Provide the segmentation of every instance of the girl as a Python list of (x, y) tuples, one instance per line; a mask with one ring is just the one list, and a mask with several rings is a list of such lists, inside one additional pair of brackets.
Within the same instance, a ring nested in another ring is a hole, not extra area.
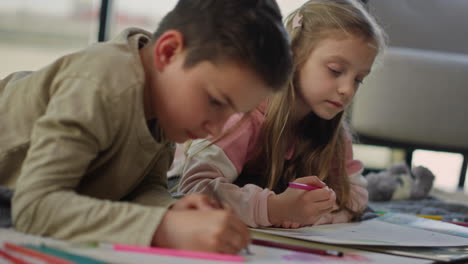
[[(376, 55), (384, 48), (384, 33), (359, 2), (352, 0), (314, 0), (306, 3), (287, 17), (286, 26), (291, 37), (295, 71), (287, 91), (276, 95), (248, 115), (232, 117), (225, 127), (227, 135), (219, 140), (207, 141), (195, 140), (185, 153), (187, 157), (184, 163), (179, 191), (187, 193), (196, 192), (209, 193), (213, 191), (225, 202), (230, 205), (246, 224), (253, 226), (279, 226), (289, 228), (311, 225), (346, 222), (360, 215), (367, 204), (366, 180), (361, 175), (364, 165), (352, 158), (351, 136), (345, 124), (344, 111), (350, 105), (359, 85), (370, 72)], [(310, 191), (288, 188), (290, 181), (322, 187), (321, 189)]]

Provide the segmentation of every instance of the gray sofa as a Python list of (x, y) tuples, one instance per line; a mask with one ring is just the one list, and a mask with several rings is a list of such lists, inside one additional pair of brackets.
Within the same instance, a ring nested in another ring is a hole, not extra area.
[(408, 151), (407, 159), (410, 163), (412, 150), (419, 148), (463, 153), (464, 160), (458, 186), (463, 187), (467, 164), (468, 152), (468, 84), (468, 0), (368, 0), (369, 11), (374, 14), (389, 35), (389, 48), (375, 68), (373, 73), (365, 80), (358, 93), (352, 108), (351, 125), (363, 143), (401, 147)]

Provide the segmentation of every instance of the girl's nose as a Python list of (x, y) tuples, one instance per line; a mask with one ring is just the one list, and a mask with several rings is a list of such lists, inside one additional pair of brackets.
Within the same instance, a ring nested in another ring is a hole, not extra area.
[(348, 97), (353, 97), (356, 90), (356, 84), (354, 80), (351, 81), (347, 81), (341, 84), (340, 85), (338, 89), (338, 93), (341, 95)]

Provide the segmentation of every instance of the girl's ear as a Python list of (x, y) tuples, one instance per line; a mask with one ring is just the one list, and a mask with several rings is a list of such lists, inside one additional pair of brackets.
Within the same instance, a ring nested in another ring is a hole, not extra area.
[(171, 62), (175, 60), (176, 56), (182, 53), (184, 49), (184, 41), (182, 33), (176, 30), (169, 30), (165, 32), (158, 38), (153, 47), (153, 53), (154, 65), (160, 72), (164, 69), (166, 65), (170, 64)]

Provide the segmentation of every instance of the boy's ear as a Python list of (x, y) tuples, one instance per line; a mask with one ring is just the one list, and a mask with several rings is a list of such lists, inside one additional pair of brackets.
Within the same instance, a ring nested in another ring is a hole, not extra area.
[(153, 52), (154, 64), (157, 69), (161, 70), (168, 64), (174, 60), (176, 55), (182, 53), (184, 46), (184, 41), (182, 33), (176, 30), (168, 30), (161, 35), (155, 43), (153, 48)]

